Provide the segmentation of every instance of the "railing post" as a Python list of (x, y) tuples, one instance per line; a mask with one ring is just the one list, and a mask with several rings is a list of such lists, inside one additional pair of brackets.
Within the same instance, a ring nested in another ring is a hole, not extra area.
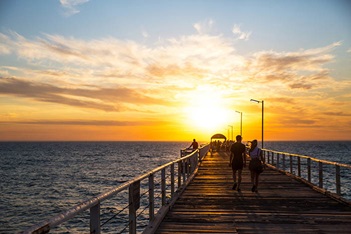
[(135, 205), (133, 201), (133, 185), (132, 183), (129, 187), (129, 234), (136, 234), (136, 212)]
[(166, 182), (165, 169), (164, 167), (161, 171), (161, 185), (162, 201), (162, 205), (163, 207), (166, 203)]
[(274, 166), (274, 152), (272, 152), (272, 166)]
[(181, 177), (182, 173), (181, 175), (182, 169), (181, 171), (182, 165), (182, 161), (181, 161), (179, 162), (178, 163), (178, 189), (181, 185)]
[(308, 177), (308, 181), (311, 182), (311, 160), (309, 157), (307, 160), (307, 167)]
[(290, 167), (290, 173), (293, 174), (293, 159), (291, 155), (289, 155)]
[(187, 166), (186, 168), (187, 164), (185, 160), (182, 160), (182, 166), (183, 168), (182, 172), (183, 178), (183, 183), (185, 183), (186, 179), (186, 174)]
[(298, 162), (298, 166), (297, 164), (298, 168), (298, 177), (301, 177), (301, 158), (299, 157), (297, 158)]
[(283, 156), (282, 161), (283, 159), (283, 171), (285, 171), (285, 154), (281, 155)]
[(187, 158), (187, 162), (186, 165), (187, 165), (186, 172), (186, 176), (187, 174), (186, 178), (189, 178), (190, 174), (191, 166), (191, 158)]
[(100, 203), (99, 203), (94, 206), (90, 208), (90, 233), (95, 234), (99, 234), (101, 233), (100, 224)]
[(340, 197), (341, 193), (341, 188), (340, 173), (340, 167), (339, 165), (335, 165), (336, 175), (336, 191), (337, 195), (339, 195)]
[(277, 153), (277, 159), (276, 168), (279, 169), (280, 167), (279, 168), (280, 159), (280, 155), (281, 154)]
[(173, 198), (174, 193), (175, 189), (175, 183), (174, 178), (175, 180), (174, 169), (174, 163), (171, 164), (171, 170), (170, 168), (171, 172), (171, 197)]
[(319, 162), (319, 187), (322, 188), (323, 188), (323, 163), (321, 162)]
[(148, 178), (149, 184), (149, 222), (152, 222), (154, 218), (154, 174), (152, 174), (154, 173), (150, 174)]

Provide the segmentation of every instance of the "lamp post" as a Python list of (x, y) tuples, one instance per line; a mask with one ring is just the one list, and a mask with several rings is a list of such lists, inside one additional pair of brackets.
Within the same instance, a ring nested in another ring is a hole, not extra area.
[(250, 101), (258, 103), (262, 103), (262, 148), (264, 148), (264, 100), (259, 101), (261, 100), (250, 99)]
[[(233, 126), (232, 125), (228, 125), (231, 129), (231, 135), (233, 141)], [(230, 140), (230, 139), (229, 138), (229, 140)]]
[(242, 112), (238, 111), (235, 111), (240, 114), (240, 134), (242, 137)]

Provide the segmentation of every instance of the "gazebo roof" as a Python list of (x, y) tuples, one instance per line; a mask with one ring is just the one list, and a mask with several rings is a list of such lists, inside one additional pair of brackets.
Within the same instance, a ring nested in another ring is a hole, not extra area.
[(220, 133), (214, 135), (211, 137), (211, 141), (213, 139), (225, 139), (226, 141), (226, 137), (222, 134), (218, 134)]

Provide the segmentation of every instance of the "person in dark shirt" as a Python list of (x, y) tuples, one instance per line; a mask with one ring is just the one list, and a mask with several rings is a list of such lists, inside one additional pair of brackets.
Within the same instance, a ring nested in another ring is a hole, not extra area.
[[(246, 165), (246, 154), (245, 156), (246, 149), (245, 145), (241, 143), (242, 139), (241, 135), (237, 135), (239, 136), (236, 136), (236, 142), (231, 146), (230, 153), (231, 151), (229, 166), (231, 166), (232, 167), (234, 184), (232, 188), (233, 190), (237, 189), (240, 193), (241, 189), (240, 188), (242, 177), (242, 170)], [(238, 181), (237, 179), (236, 172), (238, 172)]]
[(194, 138), (193, 141), (189, 147), (188, 148), (188, 149), (192, 148), (194, 150), (198, 149), (198, 144)]

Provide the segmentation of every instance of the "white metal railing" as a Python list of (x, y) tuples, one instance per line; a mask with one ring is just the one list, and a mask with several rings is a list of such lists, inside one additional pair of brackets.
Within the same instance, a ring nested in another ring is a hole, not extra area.
[[(72, 220), (75, 216), (89, 210), (90, 228), (90, 233), (101, 233), (105, 224), (112, 220), (116, 220), (118, 215), (127, 217), (127, 222), (118, 222), (117, 226), (123, 226), (115, 233), (135, 233), (143, 231), (143, 233), (152, 233), (157, 227), (168, 210), (174, 203), (181, 193), (197, 172), (199, 163), (209, 150), (209, 144), (207, 144), (191, 152), (187, 156), (185, 151), (181, 151), (181, 157), (178, 159), (163, 165), (129, 181), (117, 187), (81, 203), (62, 213), (35, 225), (22, 232), (23, 233), (35, 233), (37, 234), (50, 232), (54, 228), (67, 221)], [(103, 203), (111, 200), (123, 192), (127, 192), (127, 204), (121, 210), (102, 222), (101, 212)], [(143, 208), (141, 212), (136, 213), (142, 204)], [(113, 231), (119, 228), (113, 225)], [(157, 208), (157, 214), (154, 213)], [(159, 176), (159, 180), (155, 179)]]
[[(318, 188), (326, 190), (327, 186), (329, 190), (334, 190), (339, 199), (344, 200), (342, 197), (342, 186), (343, 184), (345, 189), (346, 183), (342, 184), (342, 179), (343, 174), (346, 179), (346, 176), (350, 175), (351, 169), (351, 165), (333, 162), (296, 154), (293, 154), (265, 149), (263, 149), (263, 155), (265, 159), (266, 164), (270, 165), (275, 168), (282, 171), (287, 172), (302, 180), (303, 182), (311, 184), (318, 187)], [(342, 174), (340, 168), (349, 171)], [(328, 182), (328, 186), (324, 185)], [(328, 178), (326, 178), (328, 173)]]

